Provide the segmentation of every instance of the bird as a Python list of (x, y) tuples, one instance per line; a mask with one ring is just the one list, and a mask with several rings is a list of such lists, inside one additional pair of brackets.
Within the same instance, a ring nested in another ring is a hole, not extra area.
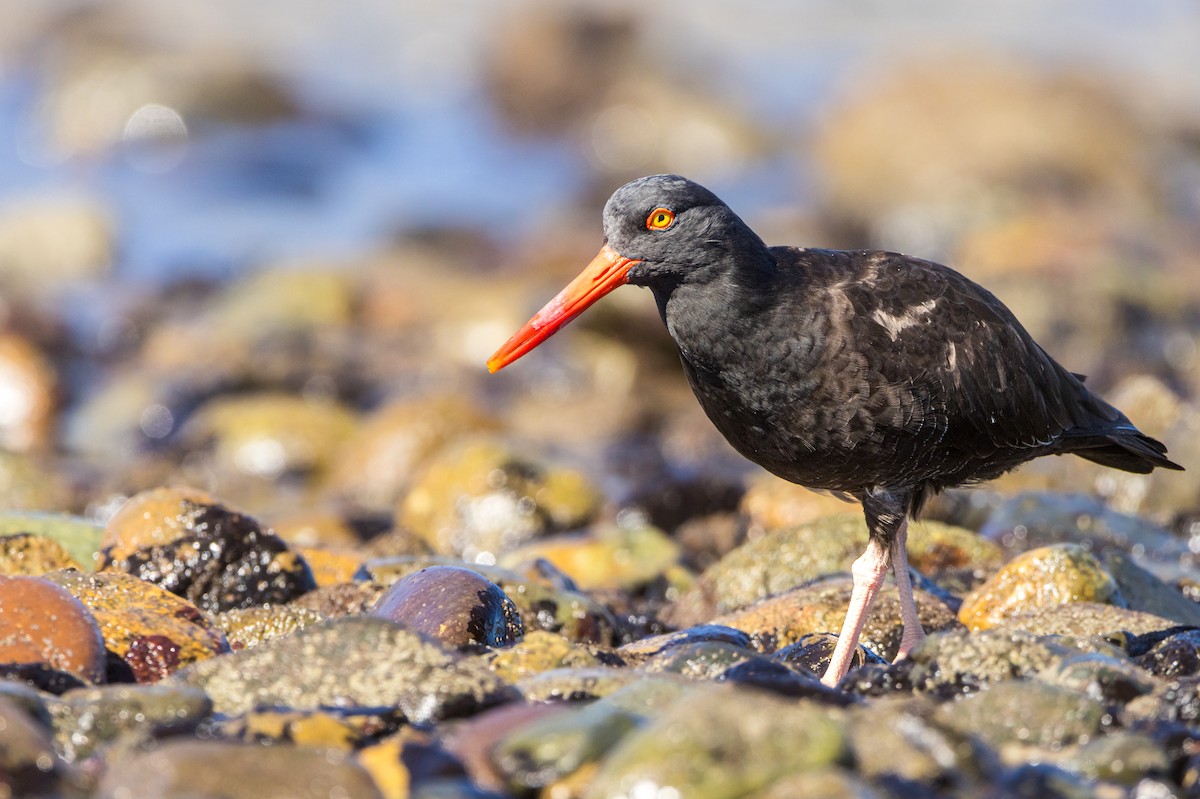
[(1124, 414), (1091, 392), (1081, 377), (1056, 363), (993, 293), (947, 266), (894, 252), (769, 246), (713, 192), (679, 175), (655, 175), (631, 181), (615, 191), (603, 209), (604, 244), (590, 264), (493, 354), (486, 364), (492, 373), (524, 356), (610, 291), (627, 284), (649, 289), (680, 357), (686, 378), (708, 418), (739, 454), (787, 481), (860, 501), (868, 530), (868, 546), (851, 566), (852, 590), (844, 623), (821, 682), (834, 687), (846, 676), (871, 604), (891, 570), (898, 589), (903, 630), (896, 660), (904, 659), (924, 637), (915, 602), (906, 549), (908, 523), (936, 491), (984, 482), (1040, 456), (1071, 454), (1120, 471), (1148, 473), (1157, 468), (1181, 470), (1162, 443), (1140, 432)]

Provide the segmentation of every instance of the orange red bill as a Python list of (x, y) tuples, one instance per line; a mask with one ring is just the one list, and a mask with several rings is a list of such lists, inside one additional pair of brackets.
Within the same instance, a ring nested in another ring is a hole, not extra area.
[(493, 373), (523, 356), (547, 339), (602, 297), (627, 282), (627, 274), (631, 267), (640, 262), (622, 256), (606, 244), (586, 268), (539, 311), (489, 358), (487, 364), (489, 372)]

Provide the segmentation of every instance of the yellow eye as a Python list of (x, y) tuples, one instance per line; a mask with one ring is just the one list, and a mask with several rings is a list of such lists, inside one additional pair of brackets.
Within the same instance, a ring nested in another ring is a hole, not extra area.
[(653, 230), (662, 230), (668, 228), (673, 222), (675, 218), (675, 213), (665, 207), (660, 207), (653, 210), (648, 216), (646, 220), (646, 228)]

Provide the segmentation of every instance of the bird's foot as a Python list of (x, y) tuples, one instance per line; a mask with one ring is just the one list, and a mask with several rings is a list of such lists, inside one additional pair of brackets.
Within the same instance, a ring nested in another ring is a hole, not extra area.
[(914, 627), (906, 626), (903, 633), (901, 642), (893, 662), (899, 662), (907, 658), (912, 650), (922, 641), (926, 638), (926, 634), (919, 624)]

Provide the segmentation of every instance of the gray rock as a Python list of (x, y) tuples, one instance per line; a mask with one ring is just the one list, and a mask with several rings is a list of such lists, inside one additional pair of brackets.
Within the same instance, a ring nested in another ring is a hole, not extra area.
[[(597, 699), (613, 693), (627, 686), (651, 678), (643, 672), (631, 669), (599, 666), (587, 668), (561, 668), (548, 670), (518, 682), (517, 687), (527, 701), (545, 701)], [(670, 675), (655, 675), (653, 679), (667, 679)], [(689, 681), (682, 676), (674, 678), (684, 683)]]
[(1119, 633), (1140, 635), (1174, 626), (1177, 622), (1152, 613), (1092, 602), (1073, 602), (1065, 604), (1038, 608), (1005, 618), (996, 625), (999, 629), (1021, 630), (1037, 635), (1108, 636)]
[(1107, 715), (1104, 703), (1073, 691), (1040, 682), (1011, 680), (992, 684), (985, 690), (942, 705), (934, 715), (938, 723), (956, 731), (978, 737), (997, 750), (1008, 745), (1031, 746), (1043, 749), (1058, 750), (1069, 744), (1087, 740), (1101, 729)]
[(381, 794), (367, 771), (352, 760), (348, 754), (337, 750), (289, 746), (265, 746), (189, 739), (164, 742), (153, 750), (131, 756), (113, 764), (101, 781), (96, 795), (101, 799), (121, 799), (132, 796), (155, 797), (159, 799), (193, 799), (197, 797), (220, 797), (224, 799), (328, 799), (333, 796), (349, 799), (381, 799)]
[(784, 777), (849, 762), (850, 752), (842, 725), (826, 708), (809, 703), (778, 699), (755, 691), (703, 684), (695, 686), (641, 728), (627, 735), (601, 764), (595, 778), (583, 793), (587, 799), (637, 795), (641, 790), (650, 796), (676, 795), (706, 799), (722, 799), (751, 795)]
[(212, 702), (203, 691), (190, 687), (156, 684), (152, 685), (113, 685), (68, 691), (52, 709), (56, 747), (66, 760), (73, 761), (87, 758), (105, 746), (121, 739), (129, 745), (168, 735), (192, 732), (212, 711)]
[(1067, 659), (1055, 667), (1041, 672), (1037, 676), (1038, 680), (1086, 695), (1096, 700), (1111, 704), (1123, 705), (1138, 697), (1153, 692), (1159, 682), (1147, 675), (1145, 671), (1127, 659), (1091, 653)]
[(847, 727), (855, 757), (857, 774), (869, 779), (898, 779), (914, 785), (927, 786), (931, 792), (934, 786), (962, 786), (982, 779), (981, 770), (987, 762), (987, 753), (965, 733), (932, 721), (936, 707), (928, 698), (911, 696), (880, 699), (849, 710)]
[(10, 796), (46, 796), (57, 795), (60, 789), (66, 787), (70, 774), (64, 763), (58, 758), (53, 747), (49, 730), (29, 715), (25, 708), (6, 696), (0, 696), (0, 793)]
[(1124, 730), (1115, 730), (1109, 734), (1093, 739), (1087, 742), (1061, 764), (1065, 768), (1076, 772), (1087, 778), (1125, 786), (1133, 786), (1143, 778), (1167, 775), (1171, 764), (1162, 744), (1141, 733)]
[(410, 721), (419, 722), (469, 712), (515, 697), (509, 686), (479, 662), (457, 656), (388, 620), (366, 617), (344, 617), (310, 626), (291, 635), (266, 641), (255, 648), (193, 664), (170, 677), (172, 683), (201, 687), (212, 697), (215, 712), (232, 715), (266, 705), (302, 709), (326, 706), (353, 707), (397, 707)]
[(1051, 637), (1039, 637), (1020, 631), (986, 630), (977, 632), (953, 631), (930, 635), (910, 653), (910, 678), (913, 685), (925, 691), (952, 695), (983, 684), (1025, 677), (1056, 666), (1080, 653)]

